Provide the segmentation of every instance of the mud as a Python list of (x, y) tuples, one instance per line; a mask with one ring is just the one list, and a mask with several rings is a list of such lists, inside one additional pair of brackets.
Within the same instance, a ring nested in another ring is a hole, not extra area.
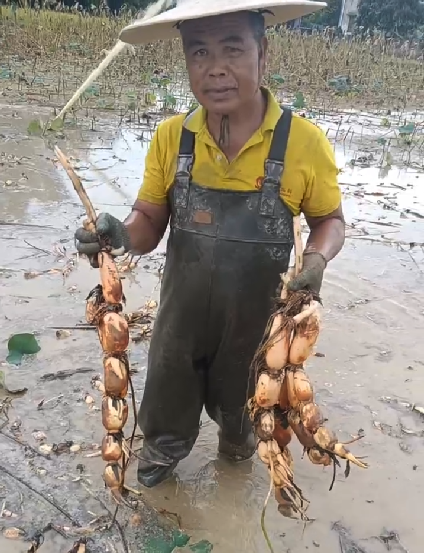
[[(323, 327), (318, 349), (326, 357), (315, 358), (307, 365), (319, 401), (334, 430), (345, 440), (362, 428), (366, 437), (352, 447), (356, 455), (366, 456), (371, 467), (366, 471), (353, 467), (347, 480), (339, 470), (333, 492), (328, 492), (332, 473), (302, 460), (300, 447), (293, 443), (296, 479), (311, 503), (308, 515), (317, 520), (307, 525), (280, 517), (271, 500), (265, 521), (276, 552), (302, 553), (318, 548), (326, 553), (387, 552), (385, 541), (377, 538), (385, 528), (397, 533), (404, 548), (411, 553), (420, 553), (424, 536), (422, 525), (424, 418), (403, 403), (423, 405), (424, 373), (420, 342), (424, 331), (423, 256), (419, 243), (424, 232), (422, 192), (423, 176), (416, 167), (393, 164), (382, 173), (378, 163), (350, 164), (370, 142), (340, 141), (339, 124), (325, 120), (331, 140), (335, 142), (350, 236), (342, 253), (328, 266), (323, 292)], [(23, 274), (61, 268), (75, 260), (72, 236), (83, 212), (63, 171), (54, 165), (51, 145), (57, 138), (28, 138), (26, 129), (35, 112), (24, 107), (0, 106), (0, 250), (0, 314), (3, 332), (0, 360), (7, 356), (7, 339), (15, 332), (36, 332), (42, 350), (17, 367), (2, 363), (9, 388), (29, 387), (27, 395), (12, 402), (9, 425), (3, 431), (39, 450), (33, 432), (43, 431), (49, 444), (70, 440), (83, 446), (82, 452), (45, 458), (0, 434), (0, 504), (18, 517), (0, 517), (0, 526), (39, 530), (49, 523), (70, 525), (62, 513), (1, 471), (2, 465), (61, 506), (83, 527), (98, 516), (107, 514), (95, 495), (113, 512), (113, 506), (102, 486), (100, 458), (86, 457), (101, 440), (100, 395), (90, 387), (91, 376), (101, 372), (101, 352), (94, 331), (71, 330), (70, 337), (57, 340), (54, 327), (73, 326), (83, 321), (85, 296), (97, 282), (97, 274), (82, 260), (64, 281), (60, 272), (25, 279)], [(151, 535), (170, 535), (168, 519), (155, 513), (154, 508), (179, 513), (185, 531), (194, 539), (209, 539), (217, 553), (262, 553), (268, 551), (260, 529), (260, 514), (269, 484), (265, 468), (256, 460), (235, 466), (217, 458), (216, 426), (205, 415), (200, 436), (191, 456), (180, 464), (173, 479), (145, 493), (136, 510), (142, 517), (136, 521), (128, 511), (121, 511), (120, 519), (133, 550), (142, 551)], [(59, 146), (72, 157), (96, 208), (124, 217), (134, 199), (140, 182), (150, 130), (97, 121), (94, 132), (90, 127), (67, 131)], [(159, 293), (157, 272), (163, 262), (164, 240), (155, 253), (142, 260), (135, 272), (124, 280), (128, 311), (134, 311)], [(137, 402), (142, 398), (148, 342), (130, 347)], [(115, 528), (97, 533), (89, 551), (123, 551), (119, 535)], [(65, 539), (54, 532), (48, 534), (39, 553), (68, 552), (75, 538)], [(42, 381), (43, 374), (84, 367), (93, 369), (63, 380)], [(27, 552), (28, 543), (0, 538), (0, 550), (5, 553)], [(357, 550), (347, 546), (333, 526), (339, 520), (348, 530)], [(83, 399), (86, 393), (93, 395), (96, 409), (90, 409)], [(135, 463), (128, 474), (128, 484), (136, 486)]]

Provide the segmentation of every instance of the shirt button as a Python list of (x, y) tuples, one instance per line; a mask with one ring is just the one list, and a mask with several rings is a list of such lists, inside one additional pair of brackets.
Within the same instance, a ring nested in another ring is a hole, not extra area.
[(218, 154), (216, 158), (218, 160), (216, 161), (221, 161), (222, 159), (222, 155)]

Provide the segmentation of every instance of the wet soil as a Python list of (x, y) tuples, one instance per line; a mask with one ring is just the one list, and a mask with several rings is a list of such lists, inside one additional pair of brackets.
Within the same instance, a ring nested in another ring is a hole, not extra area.
[[(414, 167), (390, 166), (383, 175), (374, 162), (353, 164), (359, 148), (369, 151), (373, 142), (362, 141), (360, 145), (340, 143), (340, 125), (328, 120), (322, 122), (336, 146), (349, 228), (345, 249), (328, 267), (323, 288), (323, 326), (318, 349), (326, 357), (316, 357), (307, 365), (318, 399), (331, 426), (344, 441), (362, 429), (366, 437), (351, 448), (357, 456), (366, 456), (371, 467), (366, 471), (353, 467), (347, 480), (340, 469), (333, 491), (329, 492), (331, 470), (314, 466), (301, 457), (301, 448), (293, 442), (296, 480), (311, 503), (308, 516), (317, 519), (307, 525), (280, 517), (271, 499), (265, 522), (276, 552), (302, 553), (318, 549), (328, 553), (387, 552), (384, 540), (374, 538), (386, 529), (397, 532), (404, 549), (411, 553), (420, 553), (423, 539), (421, 495), (424, 491), (424, 417), (406, 405), (424, 405), (424, 366), (421, 343), (424, 329), (423, 254), (418, 245), (424, 232), (423, 177)], [(103, 488), (101, 477), (103, 463), (99, 457), (88, 457), (104, 435), (99, 410), (101, 395), (90, 387), (91, 376), (101, 372), (101, 353), (95, 331), (72, 329), (69, 338), (57, 339), (55, 327), (74, 326), (83, 320), (86, 294), (97, 284), (98, 274), (81, 260), (64, 280), (60, 271), (27, 279), (24, 273), (60, 269), (74, 260), (73, 232), (84, 213), (63, 171), (54, 164), (50, 145), (58, 139), (29, 138), (26, 130), (36, 108), (0, 106), (0, 313), (2, 329), (0, 360), (6, 359), (8, 336), (18, 332), (36, 332), (42, 350), (18, 367), (1, 363), (9, 388), (28, 387), (28, 394), (13, 401), (9, 414), (10, 422), (3, 432), (31, 446), (31, 450), (0, 434), (0, 505), (2, 512), (0, 526), (39, 530), (50, 522), (64, 526), (71, 524), (61, 512), (3, 472), (2, 466), (52, 499), (83, 527), (106, 511), (96, 498), (100, 498), (111, 512), (114, 508)], [(236, 466), (217, 458), (216, 426), (205, 415), (200, 436), (192, 454), (178, 466), (174, 477), (154, 490), (147, 490), (135, 511), (142, 516), (135, 520), (131, 511), (122, 510), (119, 519), (134, 550), (143, 551), (148, 536), (169, 532), (167, 518), (155, 515), (154, 508), (176, 512), (181, 518), (184, 530), (195, 539), (209, 539), (218, 553), (260, 553), (268, 551), (260, 529), (260, 512), (270, 484), (265, 469), (256, 459)], [(111, 121), (97, 122), (94, 132), (88, 125), (65, 131), (66, 138), (57, 140), (65, 152), (72, 157), (96, 208), (124, 217), (134, 199), (142, 176), (148, 131), (127, 125), (115, 130)], [(165, 241), (124, 280), (128, 312), (140, 308), (149, 298), (158, 298), (159, 284), (157, 272), (163, 262)], [(148, 342), (131, 345), (130, 359), (133, 369), (137, 404), (142, 399)], [(48, 445), (69, 440), (81, 445), (83, 451), (47, 457), (34, 453), (40, 446), (33, 433), (43, 431)], [(98, 534), (89, 551), (123, 551), (116, 527)], [(40, 553), (68, 552), (75, 538), (65, 539), (54, 532), (48, 534)], [(26, 553), (29, 544), (0, 537), (0, 550), (5, 553)], [(42, 380), (44, 374), (76, 368), (92, 369), (63, 380)], [(350, 531), (357, 549), (332, 528), (338, 520)], [(135, 464), (130, 467), (127, 483), (136, 487)], [(83, 400), (88, 392), (94, 399), (94, 409)], [(46, 119), (50, 113), (41, 110), (39, 114)], [(18, 516), (5, 516), (6, 509)]]

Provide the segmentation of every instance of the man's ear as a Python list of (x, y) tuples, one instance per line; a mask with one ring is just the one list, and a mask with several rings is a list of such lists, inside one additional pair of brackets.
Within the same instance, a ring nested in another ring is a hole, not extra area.
[(262, 37), (261, 42), (259, 54), (259, 69), (260, 79), (262, 78), (265, 72), (268, 50), (268, 41), (267, 37)]
[(264, 36), (261, 40), (261, 51), (264, 59), (266, 62), (266, 59), (268, 51), (268, 40), (266, 36)]

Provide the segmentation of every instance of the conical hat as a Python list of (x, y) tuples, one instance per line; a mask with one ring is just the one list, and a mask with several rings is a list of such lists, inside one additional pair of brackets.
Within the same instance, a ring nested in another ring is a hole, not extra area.
[(120, 40), (130, 44), (145, 44), (161, 40), (168, 40), (179, 36), (178, 25), (182, 21), (207, 17), (242, 11), (257, 11), (263, 14), (266, 26), (272, 26), (302, 17), (326, 7), (327, 3), (304, 0), (212, 0), (208, 1), (202, 0), (179, 0), (176, 7), (152, 17), (145, 16), (143, 19), (137, 20), (123, 29), (120, 34)]

